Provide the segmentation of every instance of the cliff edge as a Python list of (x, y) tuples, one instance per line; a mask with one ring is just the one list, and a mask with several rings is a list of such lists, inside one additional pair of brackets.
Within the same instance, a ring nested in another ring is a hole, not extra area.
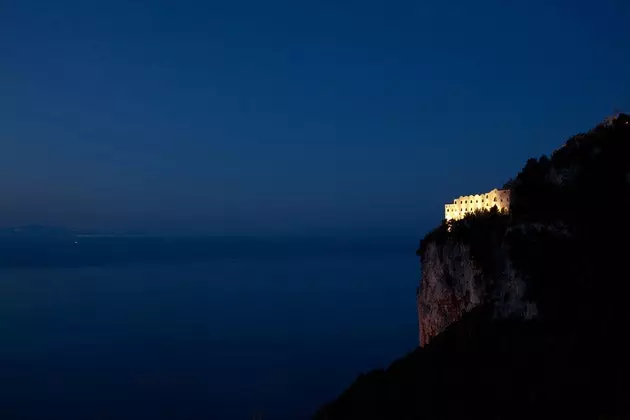
[(528, 160), (521, 172), (505, 186), (511, 190), (509, 215), (494, 211), (473, 213), (460, 220), (445, 222), (424, 237), (417, 252), (422, 261), (422, 277), (417, 296), (421, 347), (384, 370), (376, 370), (358, 378), (346, 392), (318, 412), (315, 419), (409, 419), (573, 417), (578, 418), (630, 418), (630, 365), (625, 337), (630, 318), (627, 309), (630, 281), (626, 262), (630, 223), (624, 212), (630, 207), (630, 117), (621, 113), (587, 132), (574, 136), (549, 156)]

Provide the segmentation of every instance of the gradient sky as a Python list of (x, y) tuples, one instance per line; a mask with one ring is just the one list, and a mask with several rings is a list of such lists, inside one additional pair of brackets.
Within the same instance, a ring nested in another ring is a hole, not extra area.
[(6, 0), (0, 2), (0, 226), (35, 223), (104, 230), (142, 229), (150, 232), (240, 234), (335, 233), (420, 234), (441, 220), (444, 203), (459, 195), (493, 189), (518, 172), (528, 157), (551, 152), (572, 134), (588, 129), (618, 108), (630, 111), (630, 4), (627, 0), (435, 1), (258, 1)]

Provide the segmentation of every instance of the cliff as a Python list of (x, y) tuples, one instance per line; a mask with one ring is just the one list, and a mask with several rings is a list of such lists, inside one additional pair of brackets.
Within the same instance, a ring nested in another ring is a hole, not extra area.
[(521, 273), (514, 269), (510, 256), (510, 247), (506, 240), (510, 220), (509, 216), (494, 211), (479, 213), (461, 223), (450, 223), (450, 233), (445, 223), (429, 234), (422, 242), (418, 253), (421, 258), (422, 276), (421, 286), (418, 290), (417, 301), (420, 331), (420, 345), (424, 346), (433, 338), (474, 308), (486, 303), (493, 303), (493, 309), (497, 315), (504, 318), (513, 315), (532, 320), (537, 314), (537, 304), (528, 300), (525, 295), (526, 286)]
[(343, 395), (320, 410), (316, 419), (524, 418), (541, 417), (611, 418), (630, 417), (630, 373), (625, 336), (630, 319), (626, 306), (630, 290), (630, 278), (626, 263), (630, 223), (624, 212), (630, 207), (630, 118), (622, 114), (570, 139), (550, 156), (528, 160), (521, 172), (507, 184), (511, 190), (511, 214), (492, 212), (475, 213), (452, 223), (449, 231), (445, 222), (424, 237), (417, 252), (422, 261), (422, 277), (417, 296), (421, 347), (387, 368), (361, 376)]
[(539, 307), (553, 302), (553, 307), (547, 306), (548, 316), (556, 317), (556, 308), (569, 309), (558, 305), (559, 294), (572, 293), (579, 284), (567, 285), (560, 283), (565, 278), (580, 279), (592, 269), (593, 255), (584, 255), (585, 261), (575, 261), (577, 256), (592, 248), (596, 242), (614, 243), (622, 226), (606, 224), (626, 206), (630, 190), (629, 153), (629, 117), (620, 114), (586, 133), (572, 137), (549, 158), (530, 159), (515, 179), (511, 181), (511, 215), (503, 217), (486, 213), (477, 213), (461, 221), (450, 222), (452, 232), (448, 232), (444, 223), (424, 238), (418, 251), (422, 264), (422, 283), (417, 297), (420, 332), (420, 346), (424, 345), (467, 312), (484, 303), (492, 304), (495, 317), (504, 318), (514, 316), (529, 320), (539, 315)]

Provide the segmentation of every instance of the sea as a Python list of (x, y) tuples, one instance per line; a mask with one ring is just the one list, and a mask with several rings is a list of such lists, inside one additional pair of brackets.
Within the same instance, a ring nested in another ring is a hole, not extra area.
[(310, 418), (320, 406), (339, 395), (361, 373), (385, 366), (417, 347), (418, 335), (415, 297), (420, 268), (416, 255), (417, 238), (314, 238), (222, 237), (202, 238), (80, 237), (45, 239), (0, 238), (0, 418), (9, 420), (54, 419), (64, 420), (125, 419), (297, 420)]

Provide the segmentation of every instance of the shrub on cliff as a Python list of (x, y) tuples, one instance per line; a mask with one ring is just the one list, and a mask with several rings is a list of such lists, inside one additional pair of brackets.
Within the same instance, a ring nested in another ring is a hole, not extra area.
[(444, 218), (440, 225), (429, 232), (424, 237), (420, 242), (419, 247), (415, 253), (422, 259), (427, 247), (431, 243), (435, 243), (438, 245), (444, 245), (449, 235), (448, 228), (449, 230), (449, 223)]

